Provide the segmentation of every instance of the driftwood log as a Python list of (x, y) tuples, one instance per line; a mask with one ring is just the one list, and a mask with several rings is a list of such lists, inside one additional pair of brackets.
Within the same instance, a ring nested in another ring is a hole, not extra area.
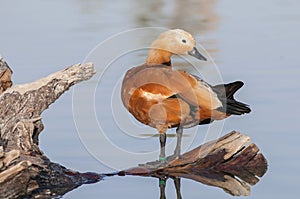
[[(267, 162), (263, 155), (259, 151), (258, 147), (253, 143), (251, 143), (250, 137), (234, 131), (218, 139), (204, 144), (184, 154), (178, 159), (173, 159), (170, 156), (166, 165), (161, 168), (155, 166), (159, 163), (156, 161), (142, 164), (137, 167), (122, 171), (117, 174), (122, 175), (132, 175), (156, 177), (162, 179), (172, 178), (175, 182), (175, 188), (179, 189), (178, 178), (186, 178), (212, 186), (220, 187), (221, 188), (228, 193), (235, 196), (248, 196), (250, 193), (250, 186), (254, 185), (259, 181), (258, 177), (262, 177), (267, 170)], [(178, 189), (176, 193), (181, 193)]]
[(5, 91), (0, 95), (0, 194), (0, 198), (15, 198), (24, 196), (31, 197), (35, 196), (52, 197), (56, 195), (61, 195), (84, 183), (89, 183), (97, 181), (102, 177), (99, 175), (93, 175), (89, 173), (82, 173), (71, 171), (60, 165), (52, 162), (45, 156), (38, 146), (38, 137), (43, 128), (43, 124), (41, 118), (41, 113), (46, 109), (67, 90), (73, 85), (81, 81), (91, 78), (95, 72), (92, 64), (90, 63), (73, 65), (63, 70), (31, 83), (20, 85), (16, 85), (10, 88), (11, 84), (10, 78), (7, 74), (11, 71), (6, 63), (1, 59), (0, 63), (2, 74), (0, 78), (1, 91)]
[[(156, 162), (151, 162), (126, 170), (110, 174), (82, 173), (70, 170), (56, 163), (51, 162), (43, 153), (38, 146), (39, 142), (38, 138), (43, 128), (41, 114), (52, 103), (74, 84), (91, 78), (95, 72), (92, 63), (78, 64), (72, 66), (31, 83), (12, 86), (11, 77), (12, 71), (4, 61), (0, 58), (0, 182), (0, 198), (30, 198), (34, 197), (49, 198), (64, 194), (83, 184), (97, 182), (106, 176), (125, 175), (152, 176), (164, 181), (170, 178), (174, 179), (175, 188), (180, 199), (180, 178), (186, 178), (209, 185), (220, 187), (232, 195), (250, 195), (250, 185), (254, 185), (259, 181), (259, 177), (263, 176), (267, 169), (267, 162), (255, 144), (251, 143), (249, 137), (237, 132), (230, 133), (217, 140), (209, 142), (197, 148), (182, 155), (180, 159), (169, 158), (167, 163), (163, 168)], [(160, 183), (161, 198), (166, 198), (164, 192), (164, 183)]]

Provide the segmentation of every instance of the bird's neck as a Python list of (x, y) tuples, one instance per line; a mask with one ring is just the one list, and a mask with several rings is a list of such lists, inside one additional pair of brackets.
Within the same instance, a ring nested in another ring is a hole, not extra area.
[(164, 64), (170, 66), (171, 66), (171, 59), (172, 53), (164, 50), (158, 49), (150, 49), (147, 60), (146, 59), (146, 64)]

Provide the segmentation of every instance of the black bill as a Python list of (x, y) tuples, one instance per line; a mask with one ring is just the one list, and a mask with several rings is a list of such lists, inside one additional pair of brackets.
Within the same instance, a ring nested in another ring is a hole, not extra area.
[(200, 60), (207, 61), (207, 57), (206, 59), (202, 54), (201, 55), (195, 46), (191, 51), (188, 51), (188, 54)]

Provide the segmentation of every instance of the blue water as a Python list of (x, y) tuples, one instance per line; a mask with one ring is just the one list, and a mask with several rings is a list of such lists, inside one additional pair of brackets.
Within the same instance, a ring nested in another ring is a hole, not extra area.
[[(117, 2), (89, 0), (63, 1), (54, 0), (50, 2), (37, 0), (25, 1), (2, 1), (0, 16), (0, 53), (14, 70), (13, 81), (18, 84), (29, 82), (76, 63), (82, 62), (96, 45), (113, 35), (132, 28), (151, 26), (170, 28), (181, 28), (193, 33), (215, 62), (223, 80), (227, 82), (237, 80), (243, 80), (245, 85), (238, 94), (239, 99), (250, 104), (253, 111), (248, 115), (241, 117), (232, 117), (226, 120), (222, 129), (222, 135), (235, 129), (250, 136), (267, 158), (269, 165), (266, 175), (252, 189), (250, 198), (293, 198), (300, 194), (298, 182), (299, 175), (297, 170), (300, 166), (299, 155), (299, 111), (300, 83), (299, 79), (300, 69), (299, 43), (300, 21), (299, 2), (294, 0), (236, 1), (230, 0), (216, 1), (218, 0), (159, 1), (152, 3), (146, 0)], [(129, 158), (104, 148), (104, 140), (95, 140), (97, 150), (91, 153), (87, 151), (79, 136), (92, 136), (100, 130), (88, 125), (93, 119), (87, 118), (81, 122), (86, 125), (78, 134), (73, 117), (72, 96), (72, 88), (42, 114), (45, 128), (40, 137), (40, 147), (51, 160), (72, 169), (80, 171), (111, 172), (115, 170), (106, 164), (99, 162), (93, 153), (100, 153), (105, 160), (121, 160), (120, 164), (135, 166), (137, 162), (143, 162), (143, 159)], [(122, 106), (116, 106), (117, 114), (147, 135), (131, 134), (124, 134), (112, 119), (111, 113), (107, 114), (111, 109), (111, 93), (123, 73), (132, 66), (143, 61), (147, 51), (128, 54), (115, 62), (117, 69), (109, 68), (108, 77), (101, 82), (96, 77), (88, 82), (82, 84), (82, 88), (95, 87), (95, 114), (105, 130), (111, 132), (107, 137), (122, 149), (137, 154), (156, 150), (158, 143), (157, 137), (150, 137), (156, 133), (151, 129), (135, 123), (128, 115), (122, 115)], [(85, 185), (66, 194), (63, 198), (159, 198), (158, 179), (135, 177), (112, 177), (93, 185)], [(182, 179), (182, 198), (231, 198), (223, 190)], [(189, 147), (193, 148), (202, 143), (208, 127), (200, 127), (196, 135), (190, 134), (183, 139), (184, 143), (192, 140)], [(206, 64), (199, 63), (199, 71), (209, 79), (214, 67), (211, 62)], [(175, 198), (175, 192), (172, 182), (167, 182), (167, 198)], [(120, 41), (117, 45), (109, 46), (113, 50), (128, 46), (132, 41)], [(82, 94), (80, 111), (85, 112), (85, 94)], [(96, 66), (98, 74), (104, 69), (105, 63)], [(184, 65), (179, 58), (173, 64)], [(138, 42), (145, 42), (142, 37)], [(175, 141), (172, 137), (168, 142)], [(124, 69), (119, 64), (124, 64)]]

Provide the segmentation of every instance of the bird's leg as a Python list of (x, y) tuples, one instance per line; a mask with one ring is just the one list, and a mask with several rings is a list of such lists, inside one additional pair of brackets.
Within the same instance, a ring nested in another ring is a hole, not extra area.
[(165, 189), (166, 185), (167, 178), (165, 177), (161, 177), (163, 178), (159, 178), (159, 182), (160, 192), (160, 199), (166, 199)]
[(166, 133), (160, 133), (160, 154), (159, 158), (160, 162), (165, 163), (166, 161), (165, 147), (166, 143)]
[(181, 181), (179, 180), (182, 180), (178, 177), (176, 177), (172, 180), (174, 180), (174, 183), (176, 191), (177, 199), (182, 199), (181, 192), (180, 188), (181, 190)]
[(177, 158), (180, 156), (181, 150), (181, 145), (183, 130), (183, 128), (179, 126), (176, 130), (177, 138), (177, 142), (176, 147), (174, 153), (174, 157)]

